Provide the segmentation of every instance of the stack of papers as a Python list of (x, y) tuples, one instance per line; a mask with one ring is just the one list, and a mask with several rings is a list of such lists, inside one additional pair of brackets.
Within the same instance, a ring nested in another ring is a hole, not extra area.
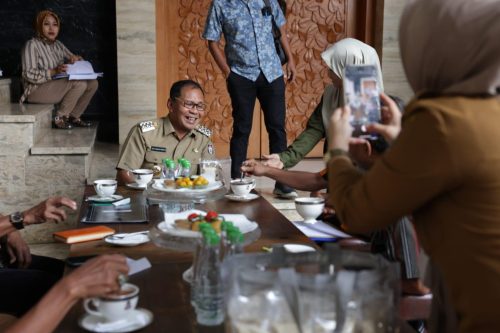
[(95, 79), (98, 77), (102, 77), (104, 73), (95, 73), (91, 64), (87, 61), (77, 61), (72, 64), (68, 64), (66, 73), (61, 73), (56, 75), (52, 77), (53, 79), (66, 78), (66, 77), (70, 80), (90, 80)]
[(353, 236), (342, 231), (322, 221), (317, 221), (314, 223), (292, 222), (300, 231), (308, 237), (314, 240), (325, 241), (331, 240), (335, 240), (341, 238), (352, 238)]

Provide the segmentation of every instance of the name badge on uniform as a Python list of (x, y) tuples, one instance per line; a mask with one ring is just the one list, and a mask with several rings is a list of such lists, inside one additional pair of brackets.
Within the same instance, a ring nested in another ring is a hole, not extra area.
[(151, 151), (160, 152), (166, 152), (166, 147), (164, 147), (152, 146), (151, 149)]
[(215, 149), (212, 143), (210, 143), (209, 145), (208, 143), (207, 150), (210, 155), (213, 155), (215, 150)]
[(155, 130), (156, 126), (156, 122), (150, 121), (146, 121), (139, 123), (139, 124), (142, 133), (150, 131)]

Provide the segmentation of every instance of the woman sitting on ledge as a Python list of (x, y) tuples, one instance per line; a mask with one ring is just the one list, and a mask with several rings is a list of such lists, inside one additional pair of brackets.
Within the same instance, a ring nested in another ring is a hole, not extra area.
[(20, 103), (27, 101), (31, 103), (39, 103), (56, 104), (60, 103), (60, 107), (54, 120), (54, 127), (61, 129), (70, 129), (74, 127), (89, 127), (92, 123), (83, 121), (80, 117), (88, 105), (98, 86), (97, 80), (69, 80), (65, 78), (53, 80), (54, 75), (65, 73), (67, 68), (66, 62), (71, 64), (79, 60), (83, 60), (81, 56), (75, 55), (66, 48), (60, 41), (56, 40), (60, 27), (60, 19), (56, 14), (47, 10), (38, 13), (34, 23), (37, 36), (29, 40), (25, 45), (22, 52), (22, 79), (24, 87), (24, 92), (20, 99)]

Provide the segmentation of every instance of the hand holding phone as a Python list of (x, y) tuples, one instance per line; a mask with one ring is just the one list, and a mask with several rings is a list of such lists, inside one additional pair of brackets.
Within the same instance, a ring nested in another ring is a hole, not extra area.
[(350, 123), (354, 130), (352, 136), (358, 136), (371, 137), (366, 131), (366, 125), (371, 123), (380, 122), (381, 118), (380, 107), (380, 88), (377, 78), (378, 76), (377, 67), (373, 65), (347, 65), (345, 69), (343, 81), (344, 98), (345, 104), (350, 106), (351, 110), (351, 116)]

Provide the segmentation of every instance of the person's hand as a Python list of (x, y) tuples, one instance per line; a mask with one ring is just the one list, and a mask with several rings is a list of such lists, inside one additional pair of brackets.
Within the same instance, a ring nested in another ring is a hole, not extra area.
[(296, 74), (296, 70), (294, 62), (289, 60), (286, 65), (286, 73), (287, 83), (291, 83), (295, 80)]
[(375, 156), (372, 153), (372, 148), (370, 142), (362, 138), (351, 138), (349, 142), (349, 154), (354, 161), (360, 166), (365, 169), (369, 169), (373, 165)]
[(83, 58), (79, 55), (72, 55), (68, 60), (68, 61), (70, 64), (74, 64), (77, 61), (83, 60)]
[(112, 255), (103, 255), (89, 260), (62, 280), (62, 282), (70, 294), (76, 299), (100, 296), (115, 292), (120, 289), (119, 278), (120, 274), (127, 275), (129, 269), (126, 261), (126, 257), (122, 255), (114, 254)]
[(271, 154), (267, 155), (263, 155), (263, 158), (266, 160), (262, 162), (264, 164), (263, 165), (280, 169), (283, 169), (284, 165), (280, 158), (278, 154)]
[(6, 235), (6, 245), (7, 251), (10, 257), (9, 264), (13, 264), (17, 261), (17, 268), (27, 268), (31, 263), (32, 259), (29, 247), (22, 237), (18, 231), (13, 231)]
[(241, 171), (249, 175), (261, 176), (265, 175), (266, 171), (268, 167), (252, 159), (250, 160), (244, 161), (241, 167)]
[(60, 64), (55, 68), (51, 70), (51, 76), (53, 76), (58, 74), (65, 73), (67, 70), (67, 65), (65, 64)]
[(345, 107), (338, 108), (334, 111), (330, 119), (330, 125), (328, 131), (328, 137), (329, 149), (340, 149), (348, 151), (350, 142), (351, 136), (353, 129), (349, 122), (351, 113), (351, 110), (349, 106), (343, 106)]
[(381, 93), (380, 97), (382, 101), (383, 105), (381, 109), (382, 120), (382, 124), (376, 123), (372, 123), (367, 126), (367, 131), (373, 133), (381, 134), (388, 143), (392, 143), (396, 138), (401, 130), (401, 113), (396, 104), (390, 97), (383, 93)]
[(23, 213), (24, 219), (24, 224), (36, 224), (45, 222), (48, 220), (54, 220), (57, 222), (64, 221), (67, 217), (66, 213), (63, 207), (67, 207), (73, 210), (76, 210), (77, 206), (76, 202), (68, 198), (64, 197), (52, 197), (27, 210)]

